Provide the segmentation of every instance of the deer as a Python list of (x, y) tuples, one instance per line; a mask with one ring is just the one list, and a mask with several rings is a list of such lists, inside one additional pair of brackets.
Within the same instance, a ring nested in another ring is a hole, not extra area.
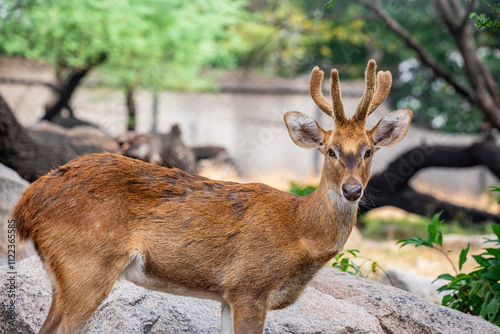
[(381, 71), (376, 74), (376, 61), (369, 60), (365, 74), (365, 90), (352, 117), (346, 118), (341, 99), (338, 70), (331, 70), (331, 103), (323, 96), (322, 85), (324, 74), (317, 66), (311, 71), (310, 94), (316, 105), (334, 121), (333, 130), (324, 130), (314, 119), (303, 113), (295, 111), (284, 113), (284, 121), (292, 141), (301, 148), (317, 150), (325, 157), (317, 191), (307, 196), (298, 196), (258, 183), (247, 184), (215, 180), (109, 153), (92, 154), (81, 156), (39, 178), (25, 190), (13, 211), (17, 233), (21, 240), (31, 240), (51, 280), (52, 294), (50, 309), (39, 333), (74, 333), (79, 331), (107, 296), (118, 279), (125, 279), (148, 289), (167, 293), (215, 300), (221, 302), (221, 333), (250, 334), (264, 332), (267, 311), (282, 309), (294, 303), (317, 272), (333, 257), (341, 251), (355, 223), (358, 205), (368, 183), (373, 155), (378, 149), (395, 145), (406, 136), (413, 114), (409, 109), (396, 110), (386, 115), (370, 130), (365, 129), (367, 117), (387, 98), (392, 82), (391, 73)]

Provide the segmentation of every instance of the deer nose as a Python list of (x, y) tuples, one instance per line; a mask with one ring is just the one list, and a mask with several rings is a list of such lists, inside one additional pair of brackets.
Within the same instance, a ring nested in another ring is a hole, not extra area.
[(342, 189), (342, 193), (345, 198), (350, 201), (355, 201), (360, 198), (362, 191), (362, 187), (360, 184), (356, 184), (353, 186), (347, 184), (343, 184)]

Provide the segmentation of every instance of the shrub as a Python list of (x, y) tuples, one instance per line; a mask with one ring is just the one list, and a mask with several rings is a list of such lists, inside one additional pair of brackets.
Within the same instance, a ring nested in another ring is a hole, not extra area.
[[(470, 244), (460, 252), (458, 267), (458, 271), (442, 247), (443, 233), (442, 234), (443, 222), (439, 220), (439, 214), (436, 214), (428, 226), (428, 236), (426, 240), (419, 238), (404, 239), (399, 241), (402, 245), (401, 247), (412, 244), (416, 247), (420, 246), (424, 246), (435, 249), (444, 255), (452, 265), (456, 275), (446, 274), (439, 275), (436, 279), (443, 279), (449, 282), (437, 290), (441, 292), (449, 292), (449, 294), (444, 296), (442, 300), (442, 305), (446, 306), (468, 313), (480, 316), (498, 326), (500, 326), (500, 246), (500, 225), (494, 224), (491, 226), (496, 237), (491, 239), (486, 239), (485, 244), (494, 243), (491, 247), (484, 248), (481, 254), (472, 256), (478, 265), (475, 270), (469, 273), (460, 273), (463, 265), (466, 261), (470, 246)], [(492, 191), (500, 192), (500, 187), (493, 187)]]

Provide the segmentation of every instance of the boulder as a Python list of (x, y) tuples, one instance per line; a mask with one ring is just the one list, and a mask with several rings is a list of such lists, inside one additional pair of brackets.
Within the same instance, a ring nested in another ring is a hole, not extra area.
[(408, 292), (349, 274), (335, 271), (329, 268), (325, 268), (320, 271), (309, 285), (323, 293), (361, 308), (378, 319), (384, 333), (427, 334), (450, 334), (471, 333), (475, 334), (500, 333), (500, 328), (488, 322), (480, 317), (467, 314), (425, 300)]
[[(7, 250), (8, 224), (10, 211), (17, 202), (22, 192), (29, 186), (29, 182), (23, 179), (13, 170), (0, 163), (0, 257), (7, 257)], [(31, 246), (21, 245), (16, 238), (15, 248), (16, 258), (20, 259), (35, 254), (33, 249)]]
[(440, 280), (436, 280), (401, 269), (397, 268), (389, 268), (386, 273), (379, 281), (380, 283), (393, 286), (409, 292), (432, 302), (439, 303), (447, 293), (440, 293), (436, 290), (445, 284), (445, 282)]
[[(432, 304), (398, 289), (392, 288), (361, 278), (338, 272), (332, 269), (326, 269), (321, 271), (312, 284), (295, 304), (283, 310), (273, 311), (268, 314), (265, 333), (447, 333), (500, 333), (499, 328), (481, 319)], [(212, 301), (178, 296), (146, 290), (129, 282), (120, 280), (115, 285), (111, 293), (85, 325), (83, 333), (220, 333), (220, 303)], [(0, 324), (0, 333), (34, 333), (41, 327), (49, 308), (51, 296), (50, 282), (38, 258), (33, 256), (16, 264), (16, 293), (15, 306), (16, 312), (14, 326), (3, 320)], [(10, 286), (3, 284), (0, 287), (1, 308), (0, 319), (7, 319), (9, 300), (7, 290)], [(0, 272), (1, 282), (7, 282), (7, 268), (3, 267)]]

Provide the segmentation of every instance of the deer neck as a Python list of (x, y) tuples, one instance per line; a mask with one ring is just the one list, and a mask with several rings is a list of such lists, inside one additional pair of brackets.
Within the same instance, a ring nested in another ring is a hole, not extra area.
[(313, 194), (303, 197), (300, 204), (297, 217), (300, 226), (303, 245), (311, 252), (311, 254), (315, 257), (329, 259), (341, 251), (356, 221), (358, 203), (349, 203), (337, 192), (328, 186), (326, 179), (322, 177), (318, 188)]

